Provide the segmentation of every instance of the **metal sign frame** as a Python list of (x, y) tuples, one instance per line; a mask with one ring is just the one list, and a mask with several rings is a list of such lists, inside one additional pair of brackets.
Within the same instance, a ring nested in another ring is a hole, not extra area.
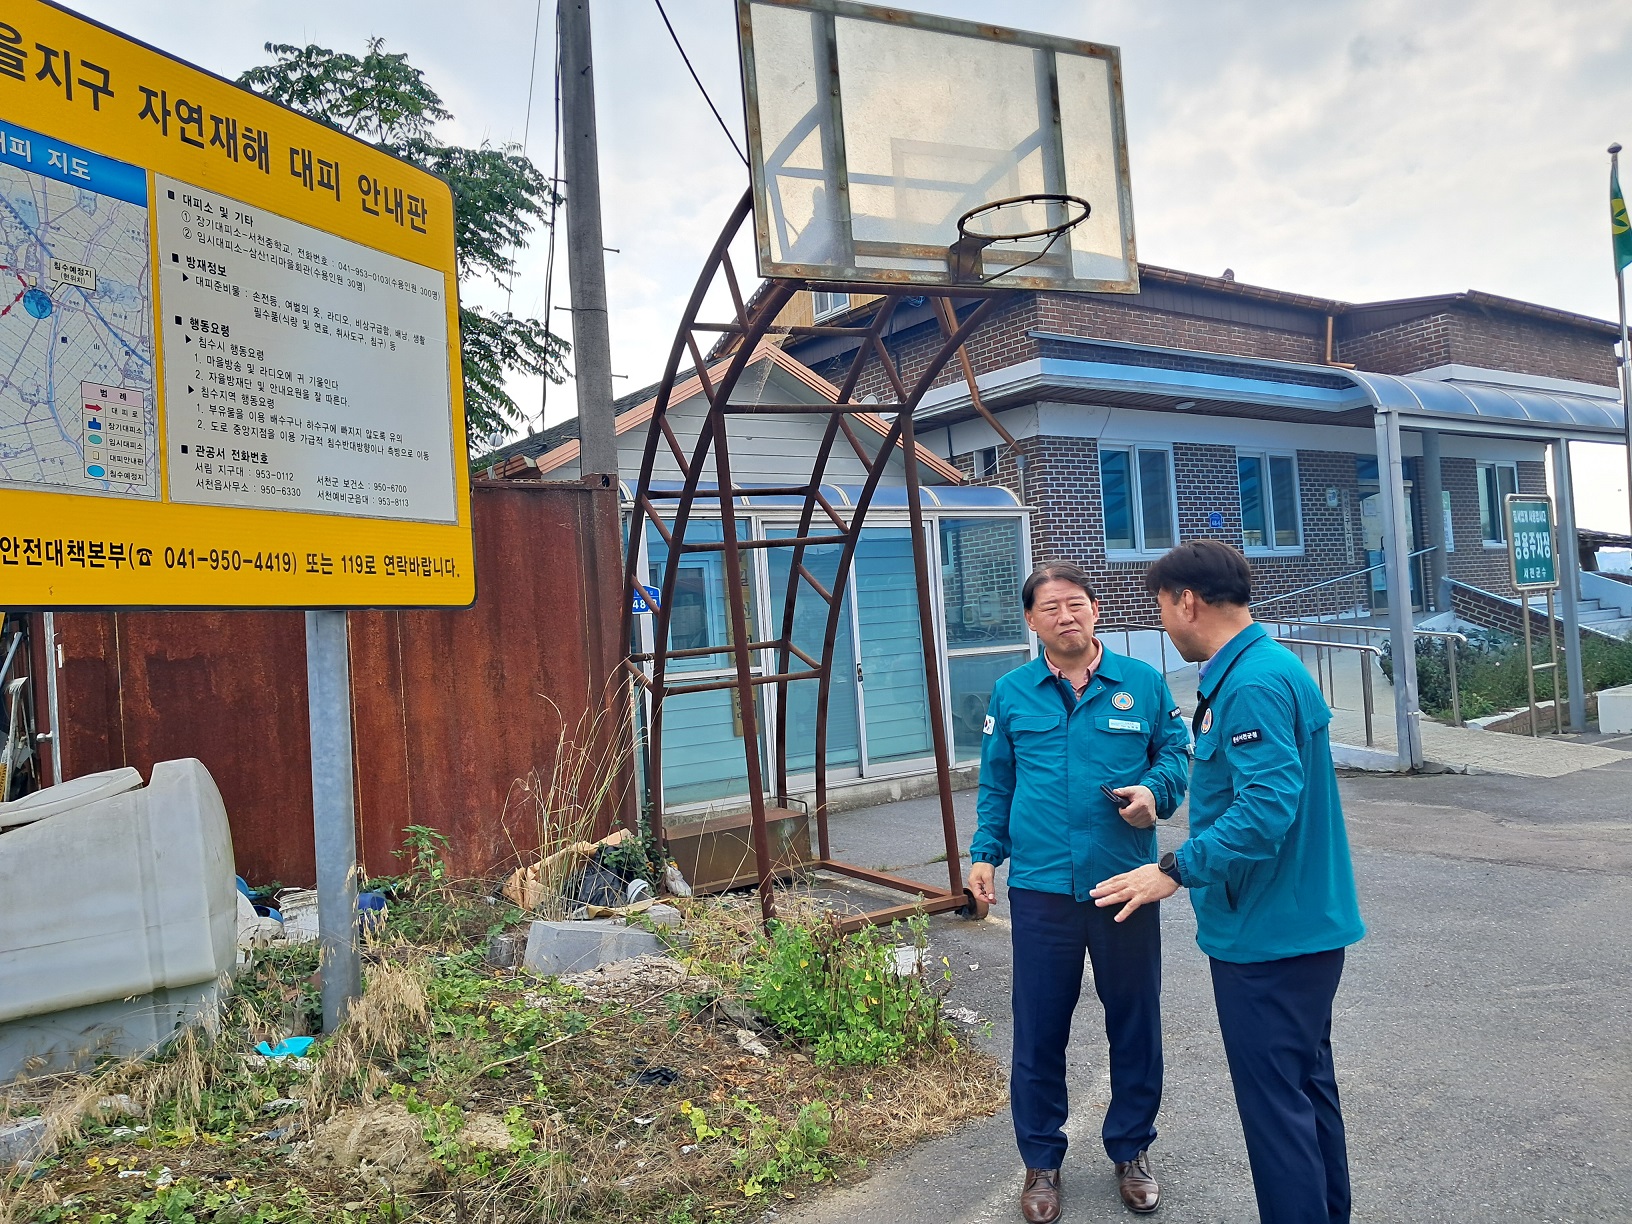
[[(1553, 734), (1562, 734), (1562, 711), (1565, 697), (1558, 660), (1559, 648), (1554, 600), (1560, 583), (1554, 505), (1550, 495), (1511, 493), (1503, 498), (1503, 526), (1506, 532), (1511, 584), (1519, 597), (1519, 613), (1526, 656), (1526, 673), (1530, 734), (1539, 737), (1539, 708), (1536, 698), (1536, 672), (1550, 671), (1554, 676)], [(1519, 579), (1519, 531), (1515, 519), (1515, 510), (1526, 506), (1541, 506), (1547, 523), (1545, 534), (1527, 527), (1523, 534), (1531, 537), (1545, 535), (1552, 576), (1551, 582), (1521, 583)], [(1544, 592), (1549, 645), (1548, 662), (1537, 664), (1534, 660), (1534, 646), (1529, 597), (1537, 591)]]
[[(1504, 524), (1507, 536), (1510, 581), (1515, 590), (1535, 592), (1556, 589), (1560, 586), (1555, 509), (1552, 497), (1548, 495), (1511, 493), (1505, 495), (1503, 508)], [(1546, 517), (1547, 556), (1552, 574), (1551, 581), (1533, 582), (1521, 582), (1519, 569), (1519, 535), (1538, 536), (1544, 533), (1530, 529), (1521, 531), (1515, 521), (1515, 509), (1529, 506), (1542, 506)]]
[[(474, 602), (475, 580), (460, 359), (452, 194), (445, 180), (213, 74), (45, 0), (16, 0), (6, 11), (26, 67), (0, 73), (0, 160), (42, 197), (78, 191), (122, 218), (113, 259), (98, 271), (63, 230), (49, 247), (19, 218), (32, 266), (0, 272), (34, 308), (2, 323), (68, 331), (70, 316), (86, 320), (81, 347), (51, 347), (52, 358), (84, 350), (66, 377), (58, 360), (48, 395), (62, 440), (23, 476), (17, 466), (0, 492), (1, 558), (8, 607), (36, 609), (464, 607)], [(125, 450), (101, 445), (100, 398), (116, 405)], [(104, 353), (91, 345), (97, 316), (118, 309), (128, 328), (101, 327)]]

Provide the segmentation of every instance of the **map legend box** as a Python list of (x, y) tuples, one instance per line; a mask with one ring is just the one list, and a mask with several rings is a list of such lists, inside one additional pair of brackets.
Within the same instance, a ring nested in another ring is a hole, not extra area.
[(113, 482), (134, 492), (147, 492), (152, 482), (151, 456), (146, 427), (145, 395), (139, 390), (87, 382), (81, 384), (82, 430), (85, 475), (88, 480)]

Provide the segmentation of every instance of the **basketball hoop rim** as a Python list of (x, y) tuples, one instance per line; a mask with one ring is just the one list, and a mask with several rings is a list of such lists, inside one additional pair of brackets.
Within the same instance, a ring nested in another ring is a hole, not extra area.
[[(1082, 197), (1065, 193), (1030, 193), (987, 202), (967, 211), (959, 217), (956, 224), (960, 238), (973, 240), (987, 244), (1019, 241), (1062, 234), (1085, 222), (1091, 214), (1091, 203)], [(1081, 209), (1081, 215), (1067, 220), (1060, 224), (1024, 232), (990, 235), (969, 232), (966, 228), (968, 222), (979, 215), (1013, 205), (1030, 203), (1061, 203), (1078, 205)]]

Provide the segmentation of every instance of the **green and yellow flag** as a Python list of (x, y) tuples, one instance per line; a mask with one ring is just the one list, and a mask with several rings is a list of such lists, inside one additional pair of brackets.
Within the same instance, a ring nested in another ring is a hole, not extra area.
[(1610, 195), (1613, 258), (1617, 273), (1632, 263), (1632, 224), (1629, 220), (1627, 204), (1618, 182), (1617, 170), (1612, 166), (1611, 174)]

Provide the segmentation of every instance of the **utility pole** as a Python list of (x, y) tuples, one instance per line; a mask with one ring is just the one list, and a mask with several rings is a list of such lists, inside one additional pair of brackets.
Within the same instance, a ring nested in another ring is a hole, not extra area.
[[(616, 488), (618, 478), (601, 211), (589, 0), (557, 0), (557, 32), (561, 61), (561, 86), (569, 282), (572, 303), (573, 363), (580, 432), (580, 470), (582, 479), (593, 487)], [(604, 561), (615, 566), (615, 557)]]

